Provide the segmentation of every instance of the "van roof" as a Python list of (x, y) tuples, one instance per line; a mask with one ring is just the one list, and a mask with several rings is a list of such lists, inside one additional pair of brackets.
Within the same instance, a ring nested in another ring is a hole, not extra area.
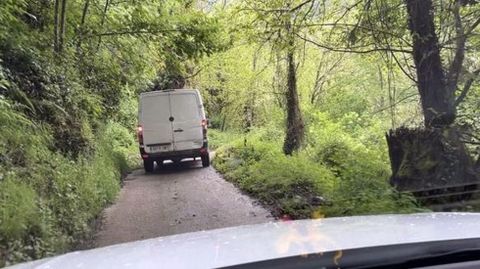
[(141, 96), (154, 95), (169, 92), (197, 92), (198, 94), (198, 89), (166, 89), (168, 90), (164, 90), (154, 91), (144, 92), (140, 93)]

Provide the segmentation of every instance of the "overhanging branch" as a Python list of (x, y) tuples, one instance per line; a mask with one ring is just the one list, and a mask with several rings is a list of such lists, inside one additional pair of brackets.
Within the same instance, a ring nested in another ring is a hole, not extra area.
[(456, 40), (456, 49), (455, 53), (454, 58), (449, 68), (447, 76), (447, 89), (452, 95), (457, 87), (458, 80), (463, 63), (465, 52), (466, 35), (465, 35), (461, 19), (460, 12), (460, 7), (461, 3), (457, 0), (454, 7), (453, 12), (455, 20)]
[(301, 39), (318, 47), (328, 50), (336, 52), (353, 53), (361, 54), (365, 54), (375, 52), (383, 52), (387, 51), (389, 52), (410, 53), (411, 55), (412, 51), (410, 50), (395, 48), (378, 48), (364, 49), (362, 50), (358, 48), (345, 47), (343, 48), (338, 48), (323, 44), (321, 44), (313, 40), (309, 39), (306, 38), (298, 34), (294, 34)]
[(458, 106), (466, 97), (472, 85), (476, 78), (480, 73), (480, 68), (472, 72), (472, 77), (467, 80), (460, 94), (456, 100), (455, 102), (455, 106)]
[(99, 33), (91, 34), (86, 36), (87, 38), (96, 37), (111, 36), (132, 35), (142, 35), (149, 34), (153, 35), (163, 33), (173, 32), (177, 32), (180, 30), (175, 29), (171, 29), (153, 30), (140, 29), (136, 30), (124, 30), (114, 31)]

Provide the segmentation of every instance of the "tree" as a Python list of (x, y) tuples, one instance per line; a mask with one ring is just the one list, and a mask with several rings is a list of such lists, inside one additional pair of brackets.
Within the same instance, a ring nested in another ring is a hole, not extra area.
[(58, 48), (57, 48), (59, 52), (62, 52), (64, 48), (65, 37), (67, 18), (67, 0), (62, 0), (61, 4), (60, 21), (59, 31)]
[[(455, 93), (458, 88), (458, 84), (462, 69), (465, 56), (465, 45), (468, 34), (472, 32), (480, 22), (479, 18), (465, 31), (460, 13), (460, 9), (464, 2), (458, 0), (454, 2), (452, 9), (454, 19), (456, 35), (455, 39), (456, 47), (454, 56), (448, 68), (443, 69), (440, 51), (440, 45), (436, 34), (434, 22), (434, 10), (431, 0), (422, 1), (414, 0), (406, 0), (406, 6), (408, 13), (409, 21), (408, 25), (413, 41), (412, 47), (418, 82), (418, 87), (422, 103), (424, 114), (426, 127), (437, 126), (447, 126), (453, 123), (456, 117), (456, 107), (463, 99), (459, 99), (455, 100)], [(465, 84), (465, 88), (460, 96), (466, 95), (471, 85), (471, 82)]]
[[(470, 89), (472, 80), (461, 81), (462, 75), (469, 72), (463, 66), (467, 40), (475, 35), (474, 31), (480, 23), (480, 11), (475, 2), (456, 0), (446, 1), (433, 6), (431, 0), (425, 1), (406, 0), (400, 1), (374, 0), (370, 1), (356, 1), (345, 7), (343, 12), (336, 11), (341, 15), (334, 14), (332, 22), (315, 23), (309, 26), (329, 29), (330, 33), (320, 41), (315, 40), (315, 35), (305, 36), (300, 38), (318, 47), (332, 51), (363, 54), (370, 53), (382, 53), (391, 55), (403, 72), (409, 78), (418, 86), (418, 90), (424, 115), (424, 123), (426, 127), (437, 126), (447, 126), (454, 122), (456, 115), (456, 108)], [(436, 17), (441, 21), (441, 26), (435, 23)], [(412, 60), (416, 66), (414, 70), (410, 68)], [(442, 66), (446, 59), (449, 63), (447, 67)], [(475, 51), (475, 47), (470, 47), (471, 55)], [(460, 82), (464, 84), (464, 89), (459, 87)], [(470, 72), (474, 74), (480, 71), (476, 70)], [(454, 55), (450, 59), (444, 57)], [(409, 34), (412, 41), (407, 38)]]
[(78, 28), (78, 35), (77, 50), (77, 54), (81, 54), (81, 47), (83, 39), (83, 37), (85, 29), (85, 25), (88, 12), (90, 4), (90, 0), (85, 0), (84, 6), (83, 7), (82, 14), (79, 27)]
[(443, 70), (438, 40), (434, 24), (434, 13), (431, 0), (406, 0), (406, 6), (408, 13), (409, 21), (408, 26), (410, 30), (413, 41), (412, 51), (417, 73), (417, 83), (423, 109), (426, 127), (437, 126), (447, 126), (453, 123), (455, 119), (454, 92), (454, 86), (447, 87), (447, 83), (456, 84), (458, 76), (463, 59), (463, 51), (464, 41), (459, 44), (455, 61), (452, 61), (448, 81)]
[(287, 116), (286, 133), (283, 150), (286, 155), (291, 155), (295, 151), (299, 149), (304, 139), (304, 124), (300, 108), (297, 86), (296, 69), (294, 47), (294, 37), (292, 33), (292, 27), (290, 23), (286, 23), (286, 28), (287, 34), (289, 37), (289, 44), (287, 52), (287, 83), (286, 102)]
[[(462, 141), (460, 132), (454, 124), (456, 117), (456, 104), (455, 95), (465, 56), (465, 45), (467, 38), (466, 34), (474, 29), (479, 23), (480, 19), (473, 23), (470, 30), (465, 31), (460, 14), (460, 8), (464, 1), (454, 1), (452, 11), (454, 17), (456, 46), (453, 58), (448, 68), (443, 69), (439, 43), (434, 22), (434, 9), (431, 0), (405, 0), (408, 17), (408, 26), (413, 41), (412, 48), (417, 77), (417, 83), (424, 115), (426, 129), (422, 131), (405, 130), (398, 132), (391, 132), (387, 138), (391, 154), (393, 175), (392, 179), (394, 183), (404, 189), (421, 189), (433, 186), (471, 185), (479, 180), (474, 171), (472, 162)], [(424, 145), (417, 148), (410, 147), (420, 142)], [(464, 92), (472, 85), (466, 84)], [(407, 165), (415, 169), (406, 169)], [(416, 185), (422, 181), (423, 185)], [(421, 181), (417, 177), (422, 177)]]
[(55, 0), (54, 7), (54, 47), (54, 51), (57, 52), (59, 51), (59, 23), (60, 5), (60, 1), (62, 0)]
[(296, 75), (297, 64), (294, 56), (298, 52), (296, 36), (304, 30), (303, 26), (315, 15), (314, 8), (319, 6), (315, 0), (298, 1), (292, 0), (283, 0), (267, 2), (247, 1), (241, 10), (249, 12), (253, 15), (253, 24), (259, 32), (255, 37), (261, 44), (270, 43), (273, 50), (277, 50), (282, 51), (285, 55), (285, 61), (287, 73), (287, 85), (285, 94), (286, 104), (286, 127), (283, 151), (286, 155), (290, 155), (301, 147), (305, 135), (304, 132), (305, 127), (301, 111), (297, 87), (297, 79)]
[[(315, 35), (300, 38), (321, 48), (333, 51), (364, 54), (369, 53), (387, 54), (386, 59), (393, 59), (405, 75), (415, 83), (420, 97), (424, 120), (424, 128), (411, 129), (403, 128), (391, 130), (387, 138), (389, 146), (393, 173), (392, 182), (403, 190), (419, 189), (460, 184), (479, 181), (473, 172), (471, 159), (462, 141), (462, 135), (456, 125), (457, 108), (471, 87), (472, 79), (462, 80), (462, 75), (469, 73), (464, 66), (466, 43), (480, 23), (480, 11), (476, 6), (476, 2), (455, 0), (438, 3), (435, 7), (430, 0), (407, 0), (401, 1), (373, 0), (371, 1), (355, 1), (341, 11), (336, 10), (332, 21), (317, 23), (310, 25), (330, 29), (330, 33), (320, 41), (316, 40)], [(445, 58), (452, 54), (448, 65), (444, 68)], [(410, 68), (412, 60), (415, 68)], [(463, 82), (463, 88), (458, 86)]]

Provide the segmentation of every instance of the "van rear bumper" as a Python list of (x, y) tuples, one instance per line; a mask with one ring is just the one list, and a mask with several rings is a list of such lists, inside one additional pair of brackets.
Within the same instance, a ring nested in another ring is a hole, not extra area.
[(203, 146), (201, 148), (188, 150), (176, 151), (163, 152), (155, 153), (147, 153), (143, 147), (140, 147), (140, 152), (142, 159), (147, 160), (167, 160), (171, 158), (177, 158), (175, 159), (184, 158), (200, 157), (206, 154), (208, 154), (208, 142), (204, 142)]

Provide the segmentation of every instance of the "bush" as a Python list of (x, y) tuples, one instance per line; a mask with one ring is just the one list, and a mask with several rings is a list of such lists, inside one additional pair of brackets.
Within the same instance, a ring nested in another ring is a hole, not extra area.
[(209, 128), (208, 131), (209, 147), (211, 150), (215, 150), (219, 147), (229, 142), (232, 137), (236, 137), (239, 135), (238, 134), (231, 132), (222, 132), (216, 129)]
[(90, 231), (89, 222), (97, 216), (105, 206), (114, 200), (120, 188), (120, 175), (130, 169), (131, 165), (136, 165), (137, 160), (133, 156), (138, 156), (133, 135), (127, 129), (118, 124), (109, 123), (97, 131), (95, 142), (92, 146), (93, 151), (87, 151), (75, 159), (64, 156), (60, 153), (52, 150), (53, 141), (48, 125), (39, 125), (30, 121), (22, 114), (14, 110), (11, 104), (0, 98), (0, 120), (2, 127), (0, 131), (0, 244), (0, 266), (27, 260), (40, 258), (64, 251), (84, 238)]
[(8, 179), (0, 182), (0, 206), (2, 214), (2, 221), (0, 224), (0, 230), (5, 237), (13, 238), (17, 238), (25, 236), (27, 231), (25, 227), (32, 227), (37, 225), (36, 221), (39, 216), (36, 203), (37, 195), (31, 187), (10, 177)]
[[(318, 125), (312, 124), (309, 129), (306, 148), (293, 156), (285, 156), (281, 151), (283, 139), (279, 139), (271, 128), (254, 129), (251, 133), (242, 136), (229, 134), (229, 140), (223, 140), (225, 144), (217, 149), (214, 165), (226, 178), (271, 208), (278, 217), (286, 215), (292, 218), (304, 218), (324, 216), (337, 216), (407, 212), (419, 211), (412, 196), (396, 192), (388, 183), (389, 171), (388, 157), (384, 146), (378, 144), (380, 134), (372, 132), (366, 135), (357, 132), (356, 137), (347, 132), (351, 122), (344, 119), (338, 122), (331, 121), (325, 114), (317, 114)], [(368, 125), (363, 132), (371, 132)], [(377, 128), (373, 122), (372, 129)]]
[(232, 181), (242, 189), (272, 208), (277, 216), (288, 215), (294, 218), (308, 218), (320, 210), (319, 204), (314, 205), (314, 200), (328, 200), (336, 179), (330, 171), (324, 167), (317, 165), (303, 156), (286, 156), (280, 151), (281, 147), (278, 143), (262, 141), (262, 131), (256, 129), (256, 132), (219, 149), (213, 165), (228, 179)]

